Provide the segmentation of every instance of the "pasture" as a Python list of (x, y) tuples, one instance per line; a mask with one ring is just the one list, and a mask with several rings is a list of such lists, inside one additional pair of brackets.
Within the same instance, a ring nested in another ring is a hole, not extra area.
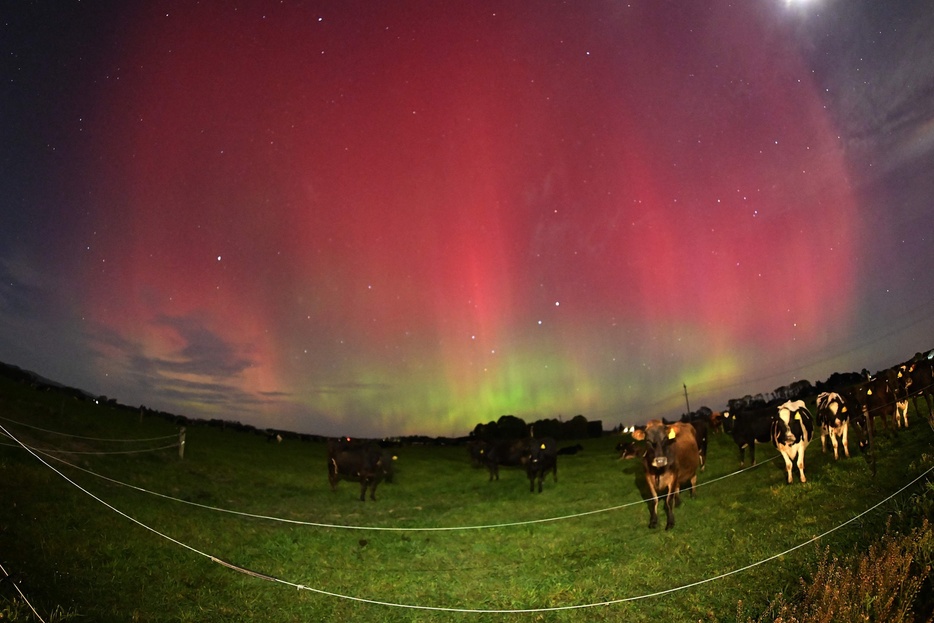
[[(542, 494), (531, 494), (524, 471), (503, 468), (498, 482), (488, 482), (486, 470), (471, 467), (465, 447), (410, 446), (398, 448), (395, 483), (379, 485), (376, 502), (358, 502), (359, 485), (343, 481), (334, 493), (328, 487), (324, 444), (287, 439), (280, 445), (261, 436), (196, 425), (187, 429), (185, 459), (173, 448), (144, 452), (127, 451), (170, 444), (177, 429), (167, 421), (42, 394), (0, 378), (0, 425), (28, 446), (56, 451), (34, 456), (7, 438), (0, 438), (0, 562), (13, 579), (0, 583), (0, 610), (12, 621), (34, 620), (21, 604), (11, 614), (13, 580), (46, 621), (479, 621), (736, 621), (758, 616), (777, 593), (793, 594), (824, 548), (842, 553), (863, 552), (884, 533), (890, 518), (917, 516), (918, 497), (931, 480), (931, 473), (897, 493), (931, 468), (932, 429), (911, 411), (911, 429), (878, 438), (876, 476), (851, 440), (852, 458), (834, 462), (832, 453), (821, 455), (819, 436), (807, 449), (807, 483), (786, 484), (783, 463), (772, 446), (759, 446), (757, 467), (739, 471), (737, 448), (728, 435), (712, 435), (706, 470), (699, 474), (696, 499), (683, 492), (673, 531), (649, 530), (639, 460), (618, 461), (614, 449), (619, 437), (582, 440), (583, 452), (558, 458), (558, 483), (547, 477)], [(134, 443), (91, 439), (161, 439)]]

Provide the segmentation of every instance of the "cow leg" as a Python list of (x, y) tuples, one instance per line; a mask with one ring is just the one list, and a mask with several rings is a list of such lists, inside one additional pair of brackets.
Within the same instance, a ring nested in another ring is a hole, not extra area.
[(785, 451), (781, 451), (781, 454), (785, 462), (787, 478), (787, 483), (790, 484), (793, 482), (793, 477), (792, 472), (793, 468), (793, 464), (791, 460), (788, 456)]
[[(680, 500), (678, 485), (672, 485), (666, 498), (665, 504), (666, 514), (666, 518), (667, 518), (665, 530), (671, 529), (675, 524), (673, 499), (677, 501)], [(674, 493), (671, 493), (673, 489)]]
[[(838, 442), (835, 428), (830, 431), (830, 438), (835, 460), (838, 460), (839, 456), (838, 449)], [(822, 451), (823, 449), (824, 438), (824, 433), (822, 428), (822, 434), (821, 438), (822, 444)]]
[(376, 500), (375, 495), (375, 491), (379, 481), (378, 480), (374, 478), (371, 482), (370, 495), (371, 500), (374, 501)]
[(696, 474), (692, 477), (690, 481), (691, 485), (690, 491), (690, 495), (693, 499), (696, 495), (695, 493), (696, 483), (697, 478)]
[(822, 424), (821, 429), (821, 441), (822, 453), (826, 453), (826, 439), (829, 433), (831, 436), (831, 443), (834, 448), (836, 448), (836, 443), (832, 436), (832, 433), (828, 430), (828, 426)]
[(749, 444), (749, 448), (750, 462), (751, 466), (754, 466), (756, 462), (755, 457), (755, 441), (753, 441)]
[(657, 511), (658, 503), (658, 497), (657, 492), (650, 478), (647, 478), (651, 498), (647, 501), (650, 514), (649, 528), (653, 529), (657, 527), (658, 519)]
[(328, 463), (328, 478), (330, 486), (332, 492), (336, 491), (336, 487), (340, 477), (339, 476), (336, 460), (333, 458), (331, 458)]
[(842, 444), (844, 452), (846, 458), (850, 458), (848, 447), (848, 422), (845, 420), (841, 426), (842, 432)]
[(544, 472), (538, 474), (538, 493), (542, 492), (544, 476)]
[(366, 491), (367, 489), (367, 481), (365, 477), (361, 477), (360, 482), (361, 486), (360, 501), (365, 502)]
[[(798, 450), (797, 463), (800, 479), (802, 483), (806, 482), (804, 467), (805, 459), (805, 452), (803, 447)], [(790, 478), (790, 471), (789, 476)]]

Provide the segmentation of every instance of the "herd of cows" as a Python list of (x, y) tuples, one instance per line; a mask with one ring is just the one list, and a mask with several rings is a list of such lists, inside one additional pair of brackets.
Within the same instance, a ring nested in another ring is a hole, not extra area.
[[(822, 451), (826, 452), (828, 437), (836, 460), (841, 450), (849, 458), (849, 433), (854, 429), (860, 451), (872, 453), (876, 417), (886, 430), (908, 426), (908, 401), (913, 400), (916, 414), (926, 413), (934, 427), (934, 358), (925, 357), (897, 365), (873, 375), (866, 374), (863, 382), (815, 396), (815, 416), (802, 400), (790, 400), (753, 408), (743, 405), (726, 412), (684, 418), (680, 421), (652, 420), (631, 430), (632, 441), (619, 443), (617, 447), (621, 459), (641, 458), (649, 491), (650, 529), (658, 524), (657, 503), (663, 498), (667, 517), (666, 530), (674, 526), (674, 506), (680, 504), (680, 487), (688, 485), (693, 498), (698, 470), (703, 470), (706, 459), (708, 433), (722, 430), (731, 436), (737, 445), (741, 467), (745, 465), (745, 450), (749, 450), (750, 462), (755, 465), (755, 444), (771, 443), (784, 459), (788, 484), (793, 483), (793, 473), (796, 467), (801, 482), (805, 482), (805, 450), (819, 427)], [(549, 471), (557, 483), (557, 458), (563, 454), (573, 454), (582, 449), (580, 445), (559, 448), (554, 438), (530, 438), (510, 440), (474, 440), (467, 444), (473, 464), (487, 467), (490, 481), (499, 480), (499, 466), (524, 466), (532, 491), (542, 492), (542, 484)], [(378, 483), (392, 481), (395, 456), (375, 443), (339, 439), (328, 442), (328, 476), (332, 491), (341, 479), (359, 482), (361, 487), (360, 500), (365, 500), (368, 489), (373, 500)], [(926, 411), (919, 410), (918, 399), (923, 399)]]

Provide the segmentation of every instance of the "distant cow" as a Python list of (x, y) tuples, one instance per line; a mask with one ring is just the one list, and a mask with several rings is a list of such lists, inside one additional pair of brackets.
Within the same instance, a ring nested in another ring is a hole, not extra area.
[(392, 480), (392, 468), (391, 459), (387, 462), (381, 449), (376, 445), (363, 442), (351, 442), (347, 440), (328, 440), (328, 478), (332, 492), (336, 490), (339, 480), (357, 481), (361, 486), (360, 500), (365, 501), (366, 493), (369, 488), (371, 500), (375, 500), (375, 491), (378, 484), (385, 479)]
[(731, 412), (728, 421), (732, 423), (729, 426), (730, 433), (739, 449), (740, 467), (745, 467), (745, 449), (748, 447), (751, 465), (755, 465), (755, 443), (769, 443), (772, 420), (776, 412), (776, 406), (760, 408), (749, 408)]
[(723, 431), (724, 414), (720, 412), (712, 412), (710, 418), (710, 427), (711, 433), (715, 434)]
[(549, 438), (529, 439), (527, 454), (525, 462), (527, 474), (530, 482), (530, 492), (534, 492), (536, 480), (538, 484), (538, 492), (542, 493), (542, 482), (546, 473), (551, 471), (555, 482), (557, 482), (557, 448), (554, 439)]
[(500, 440), (492, 441), (484, 440), (477, 443), (473, 453), (479, 463), (487, 468), (489, 473), (489, 481), (499, 480), (499, 465), (516, 466), (523, 465), (527, 459), (528, 449), (528, 439), (521, 440)]
[(802, 400), (786, 402), (780, 406), (771, 426), (771, 438), (773, 443), (785, 460), (787, 476), (787, 481), (790, 485), (793, 481), (792, 473), (794, 463), (798, 467), (801, 483), (806, 482), (804, 467), (805, 451), (808, 444), (813, 435), (813, 418)]
[(620, 442), (615, 446), (620, 460), (624, 460), (638, 457), (641, 458), (645, 453), (645, 448), (644, 444), (634, 442), (633, 440), (629, 442)]
[(559, 455), (574, 455), (580, 452), (584, 449), (581, 444), (577, 444), (572, 446), (566, 446), (559, 449), (557, 453)]
[(835, 460), (839, 459), (838, 444), (838, 436), (842, 444), (845, 456), (849, 459), (848, 439), (849, 411), (844, 398), (840, 394), (833, 392), (824, 392), (818, 395), (816, 404), (817, 408), (817, 421), (821, 428), (821, 444), (822, 452), (826, 453), (826, 440), (829, 435)]
[(696, 475), (699, 464), (699, 452), (693, 427), (680, 422), (666, 425), (657, 420), (649, 421), (644, 430), (638, 429), (633, 433), (633, 438), (646, 441), (646, 451), (643, 459), (646, 481), (653, 499), (649, 500), (650, 521), (649, 528), (656, 528), (658, 522), (657, 507), (660, 492), (667, 491), (665, 498), (665, 507), (667, 519), (666, 531), (675, 525), (674, 506), (680, 503), (680, 489), (682, 483), (690, 482), (691, 497), (695, 496)]

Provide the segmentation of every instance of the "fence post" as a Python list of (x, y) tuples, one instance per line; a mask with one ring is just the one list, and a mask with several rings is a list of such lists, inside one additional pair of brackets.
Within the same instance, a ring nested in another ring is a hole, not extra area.
[(179, 430), (179, 458), (182, 459), (184, 458), (186, 430), (186, 427), (182, 426)]

